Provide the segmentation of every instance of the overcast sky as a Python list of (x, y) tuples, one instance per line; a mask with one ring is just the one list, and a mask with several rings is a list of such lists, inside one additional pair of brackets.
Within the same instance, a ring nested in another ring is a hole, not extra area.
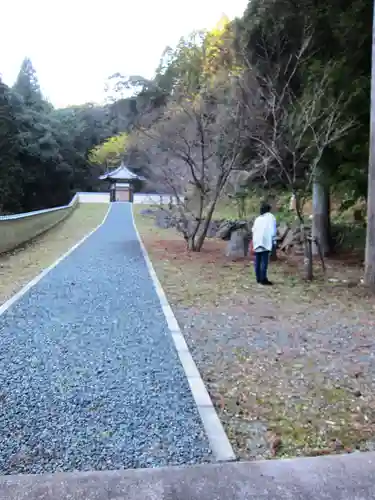
[(249, 0), (192, 0), (181, 2), (174, 0), (24, 0), (8, 0), (1, 6), (0, 48), (0, 73), (7, 84), (12, 84), (18, 72), (22, 59), (26, 56), (30, 57), (36, 70), (44, 94), (56, 106), (83, 103), (88, 101), (101, 102), (104, 98), (104, 87), (107, 77), (116, 72), (151, 77), (158, 64), (162, 52), (167, 45), (175, 45), (181, 37), (195, 29), (212, 28), (224, 13), (231, 18), (241, 15)]

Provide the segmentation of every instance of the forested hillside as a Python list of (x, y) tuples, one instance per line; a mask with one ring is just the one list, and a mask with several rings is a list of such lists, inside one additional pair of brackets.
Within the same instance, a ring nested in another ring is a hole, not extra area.
[(34, 69), (30, 60), (24, 59), (17, 80), (11, 89), (0, 80), (0, 214), (15, 213), (52, 207), (68, 203), (76, 190), (91, 190), (97, 188), (97, 177), (100, 172), (89, 163), (88, 155), (91, 148), (119, 131), (118, 117), (113, 106), (100, 107), (90, 103), (63, 109), (55, 109), (42, 95)]
[[(67, 201), (76, 189), (92, 189), (95, 185), (95, 174), (88, 160), (90, 150), (118, 133), (128, 131), (134, 121), (150, 124), (160, 117), (177, 95), (191, 97), (207, 91), (209, 81), (211, 94), (233, 85), (234, 76), (249, 68), (259, 81), (274, 87), (268, 96), (287, 84), (288, 96), (278, 105), (293, 106), (313, 101), (309, 93), (316, 93), (316, 84), (325, 83), (324, 104), (321, 96), (314, 96), (321, 106), (338, 99), (342, 107), (341, 125), (345, 120), (351, 125), (346, 133), (326, 147), (319, 164), (345, 203), (354, 202), (357, 198), (366, 196), (367, 182), (372, 5), (364, 0), (340, 2), (332, 0), (328, 5), (322, 1), (304, 2), (303, 7), (291, 0), (252, 0), (242, 18), (230, 23), (224, 19), (211, 33), (197, 33), (182, 39), (177, 48), (166, 48), (152, 82), (135, 76), (123, 80), (120, 75), (115, 76), (117, 90), (125, 85), (134, 91), (134, 99), (123, 99), (105, 107), (88, 104), (57, 110), (43, 98), (31, 60), (24, 60), (16, 82), (12, 88), (0, 83), (1, 212), (13, 212), (56, 205)], [(135, 166), (156, 163), (156, 152), (152, 155), (134, 141), (126, 148)], [(259, 156), (248, 132), (249, 142), (244, 145), (240, 160), (241, 168), (249, 169), (253, 159)], [(255, 94), (248, 81), (241, 83), (235, 99), (227, 99), (225, 104), (236, 106), (243, 92)], [(267, 181), (279, 181), (280, 175), (271, 169)], [(298, 55), (303, 47), (304, 53), (297, 62)]]

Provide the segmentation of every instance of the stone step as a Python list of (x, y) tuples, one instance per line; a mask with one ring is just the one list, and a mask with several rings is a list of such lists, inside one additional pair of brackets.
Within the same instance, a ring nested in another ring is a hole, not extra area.
[(367, 500), (375, 498), (375, 453), (355, 453), (350, 455), (255, 462), (237, 462), (187, 467), (171, 467), (155, 469), (144, 469), (120, 471), (61, 473), (33, 476), (29, 475), (7, 476), (0, 477), (0, 500), (324, 500)]

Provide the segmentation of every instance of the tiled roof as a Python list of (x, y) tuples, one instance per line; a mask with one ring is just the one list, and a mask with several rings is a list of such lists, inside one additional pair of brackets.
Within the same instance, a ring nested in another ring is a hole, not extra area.
[(117, 180), (124, 180), (122, 181), (140, 179), (142, 178), (135, 174), (128, 169), (124, 164), (121, 164), (118, 168), (113, 171), (104, 174), (99, 177), (100, 180), (110, 179)]

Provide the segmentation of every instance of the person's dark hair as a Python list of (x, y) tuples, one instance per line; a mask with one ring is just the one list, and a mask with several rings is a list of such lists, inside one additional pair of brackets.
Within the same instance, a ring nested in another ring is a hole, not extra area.
[(266, 202), (262, 202), (261, 206), (260, 207), (260, 215), (263, 215), (270, 212), (271, 210), (271, 206), (270, 204)]

